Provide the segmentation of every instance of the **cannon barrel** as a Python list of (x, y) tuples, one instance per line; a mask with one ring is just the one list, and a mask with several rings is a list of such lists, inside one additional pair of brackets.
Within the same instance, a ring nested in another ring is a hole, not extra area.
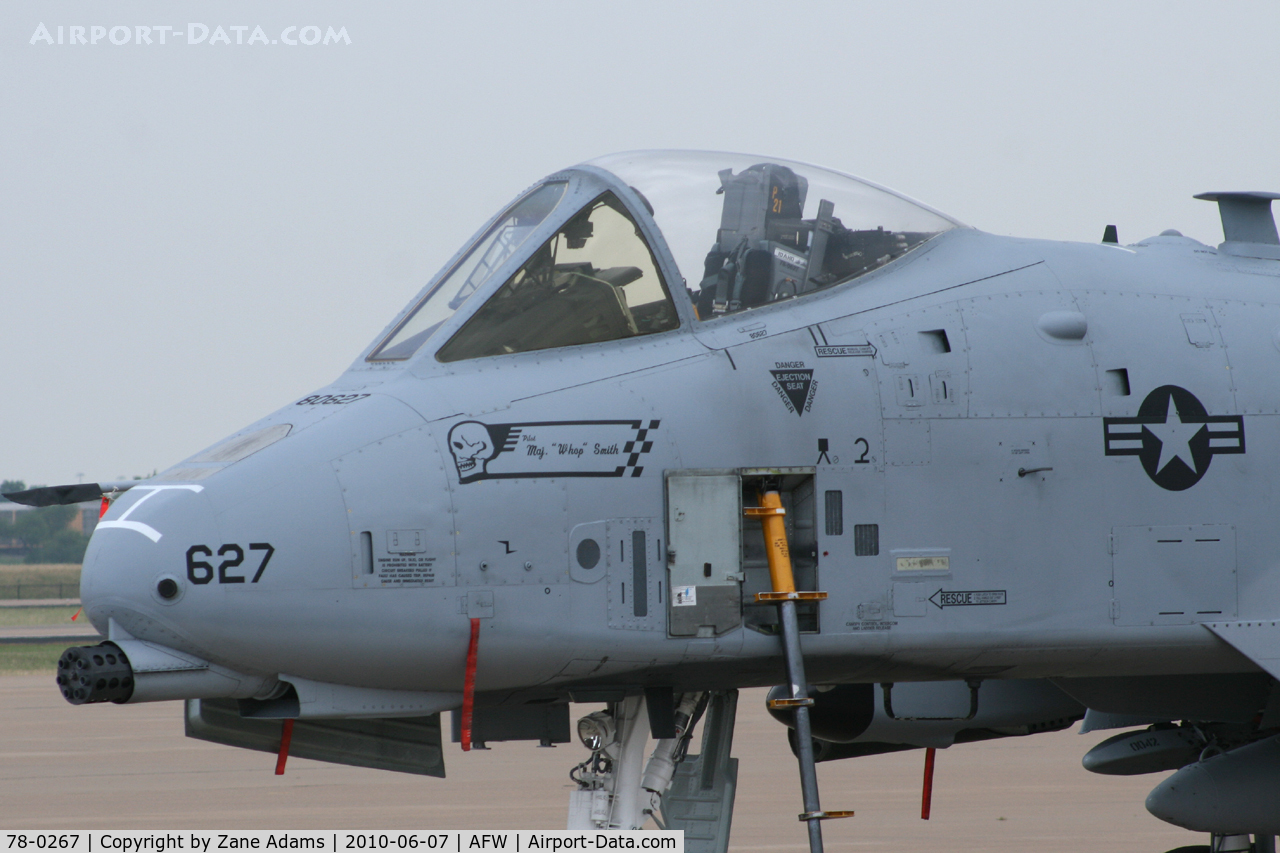
[(58, 662), (56, 681), (64, 697), (73, 705), (79, 705), (110, 701), (120, 705), (128, 701), (134, 690), (134, 674), (127, 657), (114, 643), (106, 642), (93, 646), (70, 647), (61, 656)]
[(152, 643), (133, 639), (122, 639), (91, 646), (71, 647), (64, 652), (58, 663), (57, 684), (64, 697), (74, 705), (110, 702), (118, 704), (183, 699), (246, 698), (269, 699), (286, 688), (275, 676), (251, 675), (224, 668), (192, 655)]

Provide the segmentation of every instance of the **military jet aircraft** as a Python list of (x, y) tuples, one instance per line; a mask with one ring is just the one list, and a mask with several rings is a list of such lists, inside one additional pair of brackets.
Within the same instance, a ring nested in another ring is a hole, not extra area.
[(86, 554), (81, 591), (86, 614), (108, 639), (64, 654), (57, 684), (73, 704), (184, 699), (188, 734), (242, 747), (443, 776), (441, 713), (449, 710), (462, 748), (500, 740), (570, 741), (569, 701), (605, 703), (575, 727), (590, 756), (575, 768), (569, 827), (682, 827), (691, 851), (727, 849), (737, 766), (730, 753), (738, 688), (774, 685), (769, 708), (787, 726), (801, 771), (800, 817), (817, 852), (824, 820), (846, 815), (820, 806), (816, 762), (1083, 726), (1121, 731), (1085, 756), (1086, 767), (1104, 773), (1176, 772), (1153, 789), (1146, 806), (1159, 818), (1211, 835), (1214, 849), (1272, 850), (1280, 824), (1280, 528), (1270, 516), (1280, 439), (1280, 246), (1267, 192), (1216, 192), (1226, 240), (1215, 248), (1171, 231), (1125, 246), (1109, 226), (1097, 245), (992, 236), (866, 180), (782, 159), (707, 152), (640, 152), (608, 156), (547, 176), (487, 222), (339, 379), (146, 481), (18, 493), (33, 504), (103, 495), (104, 514)]

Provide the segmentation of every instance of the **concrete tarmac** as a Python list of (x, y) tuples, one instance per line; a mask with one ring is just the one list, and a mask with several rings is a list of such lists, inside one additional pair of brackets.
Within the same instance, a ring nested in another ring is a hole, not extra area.
[[(184, 738), (180, 703), (72, 707), (61, 698), (50, 675), (0, 677), (0, 829), (563, 829), (570, 789), (568, 770), (587, 755), (577, 743), (544, 750), (531, 743), (494, 744), (492, 750), (462, 753), (457, 745), (445, 744), (447, 780), (290, 759), (284, 777), (274, 776), (274, 756)], [(1166, 774), (1124, 778), (1093, 775), (1081, 768), (1080, 756), (1109, 733), (1076, 734), (1072, 731), (957, 746), (938, 752), (931, 821), (919, 819), (924, 750), (819, 764), (819, 776), (825, 809), (856, 809), (857, 816), (823, 825), (828, 851), (1035, 851), (1039, 853), (1160, 853), (1185, 844), (1207, 844), (1207, 836), (1185, 832), (1155, 819), (1142, 807), (1146, 795)], [(764, 712), (764, 690), (749, 690), (741, 695), (734, 751), (741, 761), (731, 850), (805, 853), (806, 835), (796, 816), (801, 809), (797, 768), (782, 728)], [(598, 706), (574, 707), (575, 719)]]

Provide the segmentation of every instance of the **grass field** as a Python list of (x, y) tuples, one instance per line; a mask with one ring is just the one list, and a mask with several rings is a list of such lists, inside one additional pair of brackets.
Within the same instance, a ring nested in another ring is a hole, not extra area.
[[(71, 617), (80, 609), (74, 606), (64, 607), (27, 607), (0, 607), (0, 627), (15, 627), (71, 624)], [(79, 620), (85, 620), (82, 615)]]
[(57, 643), (10, 643), (0, 644), (0, 676), (18, 674), (49, 673), (52, 682), (52, 676), (56, 670), (56, 663), (61, 655), (71, 644), (64, 642)]
[(0, 564), (0, 599), (67, 598), (77, 598), (79, 594), (79, 584), (81, 569), (80, 564)]
[[(51, 674), (55, 671), (58, 658), (72, 643), (63, 641), (55, 643), (0, 643), (0, 675), (25, 674), (47, 672)], [(80, 608), (74, 607), (0, 607), (0, 627), (14, 627), (71, 624), (70, 618)]]
[[(77, 564), (0, 564), (0, 599), (78, 598), (81, 566)], [(59, 642), (55, 643), (0, 643), (0, 675), (27, 674), (46, 672), (53, 676), (59, 656), (72, 643)], [(16, 627), (46, 625), (71, 624), (70, 617), (80, 608), (74, 607), (0, 607), (0, 627)]]

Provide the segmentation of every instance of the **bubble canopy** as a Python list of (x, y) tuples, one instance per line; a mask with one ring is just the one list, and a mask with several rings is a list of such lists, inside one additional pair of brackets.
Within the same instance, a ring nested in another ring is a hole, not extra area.
[(939, 212), (885, 188), (845, 174), (785, 159), (707, 151), (643, 151), (612, 154), (586, 164), (609, 171), (644, 197), (692, 295), (702, 320), (797, 296), (849, 280), (878, 268), (961, 223)]
[[(677, 330), (682, 315), (702, 321), (781, 302), (848, 281), (883, 266), (961, 223), (891, 191), (848, 175), (787, 160), (717, 152), (647, 151), (609, 155), (554, 175), (529, 190), (489, 224), (430, 285), (367, 357), (369, 361), (402, 361), (429, 347), (439, 361), (447, 362), (604, 342)], [(660, 248), (664, 242), (679, 269), (673, 271)]]

